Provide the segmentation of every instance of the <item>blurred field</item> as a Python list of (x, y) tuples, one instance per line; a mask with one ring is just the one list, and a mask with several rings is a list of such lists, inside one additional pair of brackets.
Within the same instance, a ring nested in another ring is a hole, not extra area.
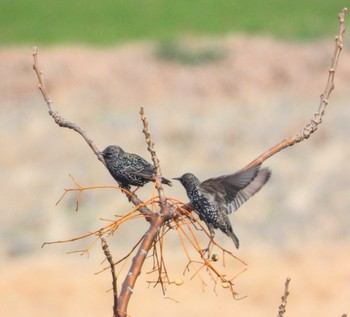
[[(101, 149), (115, 143), (148, 158), (138, 112), (140, 105), (144, 105), (165, 176), (172, 178), (190, 170), (203, 179), (237, 170), (281, 139), (302, 128), (316, 110), (325, 84), (333, 48), (331, 40), (308, 43), (283, 43), (267, 38), (230, 37), (194, 42), (195, 49), (212, 48), (225, 53), (223, 58), (193, 65), (157, 58), (157, 45), (150, 43), (127, 45), (102, 49), (71, 47), (44, 48), (39, 51), (41, 66), (44, 70), (50, 95), (61, 114), (81, 126)], [(350, 75), (350, 46), (346, 41), (336, 77), (336, 88), (319, 131), (308, 140), (282, 152), (266, 162), (273, 172), (272, 180), (261, 192), (231, 217), (234, 228), (241, 241), (241, 249), (235, 253), (248, 263), (248, 271), (236, 279), (236, 290), (247, 299), (236, 301), (220, 289), (217, 296), (212, 293), (210, 284), (204, 294), (198, 281), (188, 281), (180, 288), (171, 285), (168, 293), (181, 304), (163, 298), (160, 289), (148, 289), (143, 279), (137, 285), (130, 308), (131, 316), (177, 315), (182, 314), (208, 316), (218, 313), (224, 316), (276, 316), (285, 278), (291, 276), (291, 294), (287, 309), (289, 316), (338, 316), (349, 311), (350, 275), (349, 193), (350, 152), (348, 148), (350, 112), (348, 104)], [(58, 207), (53, 206), (65, 189), (73, 185), (68, 175), (72, 173), (82, 185), (113, 185), (113, 180), (77, 134), (60, 128), (54, 124), (38, 91), (29, 47), (0, 50), (0, 95), (1, 171), (0, 180), (2, 189), (0, 243), (0, 316), (74, 316), (78, 314), (106, 316), (112, 312), (109, 274), (94, 276), (103, 257), (98, 245), (94, 247), (89, 259), (64, 253), (87, 246), (88, 242), (40, 248), (42, 242), (73, 237), (97, 228), (105, 223), (98, 218), (110, 218), (131, 208), (120, 192), (108, 190), (83, 193), (79, 212), (75, 212), (75, 196), (70, 194)], [(145, 228), (145, 224), (141, 221), (122, 229), (108, 241), (116, 258), (124, 254)], [(169, 239), (169, 269), (174, 277), (180, 276), (185, 265), (179, 241), (174, 237)], [(186, 201), (184, 190), (178, 185), (166, 190), (167, 195)], [(218, 241), (229, 248), (233, 247), (223, 235), (217, 234)], [(227, 269), (234, 274), (245, 268), (235, 263)], [(141, 197), (146, 198), (152, 194), (149, 186), (139, 191)]]
[[(291, 276), (290, 291), (286, 316), (308, 316), (317, 313), (318, 316), (340, 316), (345, 312), (349, 313), (348, 295), (350, 278), (348, 245), (338, 246), (331, 244), (321, 247), (302, 249), (287, 256), (266, 249), (248, 248), (247, 253), (242, 249), (242, 255), (249, 263), (247, 271), (237, 279), (236, 288), (244, 299), (233, 300), (231, 294), (218, 287), (216, 296), (211, 285), (202, 291), (199, 281), (186, 279), (182, 287), (170, 286), (167, 294), (178, 303), (170, 299), (164, 299), (159, 288), (148, 288), (143, 275), (140, 279), (130, 303), (129, 312), (132, 316), (177, 316), (181, 315), (208, 316), (218, 313), (222, 316), (276, 316), (284, 288), (285, 276)], [(12, 259), (0, 272), (0, 313), (4, 316), (20, 316), (24, 314), (28, 316), (70, 316), (83, 315), (88, 317), (101, 316), (111, 316), (112, 308), (112, 293), (107, 291), (111, 287), (110, 272), (95, 276), (93, 273), (100, 267), (96, 259), (74, 258), (69, 257), (47, 256), (34, 259)], [(179, 253), (175, 251), (174, 258), (167, 267), (175, 278), (181, 276), (174, 273), (183, 271), (184, 263), (179, 261)], [(100, 253), (98, 260), (103, 259)]]
[(333, 35), (335, 28), (334, 20), (340, 10), (348, 4), (344, 0), (317, 0), (307, 1), (297, 0), (291, 1), (267, 0), (262, 1), (254, 0), (241, 1), (233, 0), (179, 0), (175, 1), (163, 0), (128, 0), (106, 0), (102, 3), (95, 0), (76, 1), (62, 0), (52, 0), (45, 6), (40, 1), (32, 0), (1, 0), (0, 5), (0, 28), (1, 32), (0, 45), (25, 43), (32, 45), (32, 43), (43, 44), (71, 43), (108, 45), (125, 41), (150, 39), (161, 40), (192, 35), (221, 35), (233, 32), (253, 34), (271, 34), (278, 37), (293, 39), (310, 39)]

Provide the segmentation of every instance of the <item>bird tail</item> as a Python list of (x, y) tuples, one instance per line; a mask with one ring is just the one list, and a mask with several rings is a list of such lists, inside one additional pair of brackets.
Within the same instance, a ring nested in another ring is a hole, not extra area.
[(239, 240), (238, 238), (232, 230), (231, 229), (228, 233), (227, 231), (227, 234), (233, 241), (237, 249), (239, 248)]

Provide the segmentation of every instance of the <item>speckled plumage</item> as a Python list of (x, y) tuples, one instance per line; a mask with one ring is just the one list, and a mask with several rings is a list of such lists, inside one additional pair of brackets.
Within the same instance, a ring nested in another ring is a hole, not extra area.
[[(154, 181), (154, 177), (156, 173), (154, 166), (139, 155), (125, 152), (120, 146), (110, 145), (101, 152), (100, 153), (105, 159), (107, 168), (114, 179), (123, 187), (130, 190), (130, 186), (142, 186), (151, 181)], [(162, 183), (170, 186), (172, 185), (171, 181), (167, 180), (166, 178), (162, 178)]]
[(270, 178), (271, 173), (268, 168), (260, 169), (260, 165), (249, 169), (232, 174), (209, 179), (201, 183), (196, 176), (191, 173), (187, 173), (176, 179), (180, 181), (185, 188), (191, 204), (198, 213), (201, 220), (205, 222), (209, 229), (212, 237), (215, 235), (214, 229), (219, 229), (234, 241), (236, 248), (239, 248), (239, 240), (233, 231), (231, 223), (228, 217), (229, 214), (236, 210), (246, 201), (263, 187)]

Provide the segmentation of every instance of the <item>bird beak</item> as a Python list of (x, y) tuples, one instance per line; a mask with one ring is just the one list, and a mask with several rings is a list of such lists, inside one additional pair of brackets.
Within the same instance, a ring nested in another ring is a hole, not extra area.
[(102, 156), (103, 157), (104, 157), (104, 153), (102, 152), (98, 152), (98, 154)]
[(178, 177), (174, 178), (171, 179), (176, 180), (181, 181), (181, 177)]

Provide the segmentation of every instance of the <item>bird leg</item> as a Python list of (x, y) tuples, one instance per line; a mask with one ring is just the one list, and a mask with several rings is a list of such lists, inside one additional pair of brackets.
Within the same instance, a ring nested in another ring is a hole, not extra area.
[(131, 191), (131, 186), (127, 184), (119, 183), (120, 187), (124, 189), (125, 189), (125, 193), (127, 196), (129, 202), (131, 202), (132, 197), (135, 193), (135, 192), (138, 188), (134, 191)]
[(204, 254), (208, 253), (207, 257), (209, 260), (210, 256), (210, 250), (213, 243), (213, 241), (215, 234), (214, 227), (211, 225), (207, 223), (206, 223), (208, 228), (210, 232), (210, 240), (208, 245), (207, 248), (203, 249), (202, 250), (203, 254)]
[(127, 192), (127, 196), (130, 203), (132, 198), (134, 196), (136, 192), (141, 186), (136, 187), (136, 189), (132, 191), (130, 189), (132, 188), (129, 186), (126, 188), (127, 187), (122, 187), (124, 188), (128, 190)]
[(171, 222), (172, 220), (173, 219), (168, 219), (165, 221), (165, 225), (166, 225), (168, 229), (175, 229), (176, 227), (174, 224), (173, 226)]
[(211, 239), (207, 247), (208, 248), (205, 248), (201, 250), (204, 256), (206, 253), (208, 253), (207, 257), (209, 260), (210, 256), (210, 252), (209, 252), (212, 242), (212, 241)]
[(142, 186), (137, 186), (136, 189), (131, 192), (133, 194), (137, 193), (135, 192)]

